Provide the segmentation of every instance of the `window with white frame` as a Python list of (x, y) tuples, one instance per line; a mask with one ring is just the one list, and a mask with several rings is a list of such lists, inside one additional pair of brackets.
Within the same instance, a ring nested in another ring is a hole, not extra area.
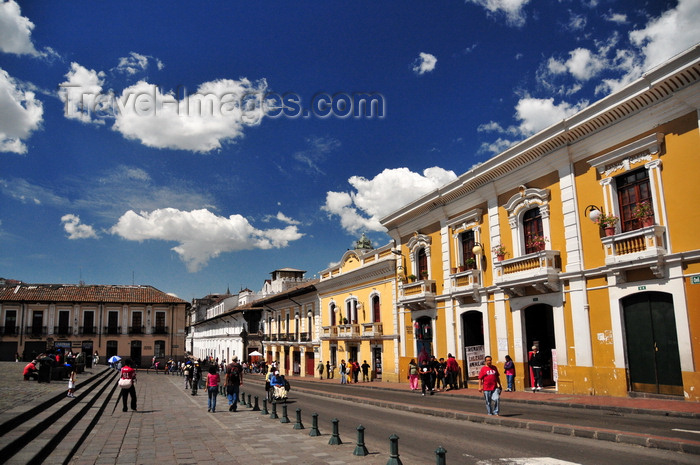
[(542, 250), (541, 246), (537, 245), (537, 241), (548, 241), (550, 227), (549, 220), (549, 211), (550, 191), (546, 189), (531, 188), (521, 185), (518, 192), (511, 197), (504, 207), (508, 213), (509, 224), (511, 228), (511, 235), (513, 247), (513, 256), (516, 257)]

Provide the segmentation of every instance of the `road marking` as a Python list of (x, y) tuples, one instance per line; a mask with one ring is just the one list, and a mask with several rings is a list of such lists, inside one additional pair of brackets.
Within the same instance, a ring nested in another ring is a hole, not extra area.
[(684, 432), (690, 433), (699, 434), (700, 434), (700, 431), (696, 430), (692, 430), (680, 429), (675, 428), (671, 430), (673, 431)]

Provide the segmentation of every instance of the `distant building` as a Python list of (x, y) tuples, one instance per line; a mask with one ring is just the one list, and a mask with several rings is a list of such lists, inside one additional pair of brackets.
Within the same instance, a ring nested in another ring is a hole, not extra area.
[(139, 285), (78, 285), (56, 284), (28, 284), (5, 280), (0, 287), (0, 319), (3, 325), (0, 329), (0, 360), (7, 361), (12, 360), (16, 351), (23, 355), (25, 360), (35, 354), (54, 349), (61, 349), (92, 354), (97, 351), (102, 361), (114, 355), (131, 358), (141, 366), (150, 365), (152, 356), (182, 358), (185, 352), (185, 316), (188, 302), (149, 286)]

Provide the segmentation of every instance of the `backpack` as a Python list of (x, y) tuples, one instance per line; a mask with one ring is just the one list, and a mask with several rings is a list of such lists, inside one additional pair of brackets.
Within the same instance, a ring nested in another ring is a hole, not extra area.
[(226, 381), (227, 379), (227, 385), (232, 386), (240, 385), (240, 366), (235, 365), (227, 368), (226, 372), (227, 376)]

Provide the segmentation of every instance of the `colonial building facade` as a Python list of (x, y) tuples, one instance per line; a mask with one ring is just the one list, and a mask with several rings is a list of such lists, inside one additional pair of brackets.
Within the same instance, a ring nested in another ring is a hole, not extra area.
[(399, 333), (399, 318), (396, 312), (396, 286), (397, 272), (395, 256), (390, 244), (374, 250), (364, 236), (357, 243), (354, 249), (345, 253), (338, 264), (320, 272), (320, 281), (316, 284), (320, 309), (322, 361), (329, 361), (334, 367), (339, 367), (342, 360), (357, 360), (361, 364), (366, 361), (370, 366), (370, 377), (375, 380), (397, 381), (398, 371), (397, 361), (400, 346)]
[(152, 356), (182, 358), (185, 353), (185, 315), (188, 302), (149, 286), (36, 284), (15, 283), (8, 285), (6, 281), (0, 288), (0, 319), (3, 325), (0, 329), (0, 360), (13, 360), (14, 354), (19, 353), (25, 359), (45, 351), (58, 348), (91, 354), (97, 351), (103, 361), (114, 355), (131, 358), (139, 365), (150, 364)]
[(400, 365), (424, 352), (444, 357), (449, 351), (459, 358), (465, 376), (470, 375), (470, 358), (475, 366), (486, 353), (501, 365), (508, 353), (517, 364), (517, 389), (531, 387), (527, 360), (533, 345), (546, 357), (545, 382), (562, 393), (621, 396), (652, 393), (679, 396), (700, 401), (700, 341), (700, 240), (694, 230), (700, 222), (700, 212), (691, 204), (699, 191), (693, 177), (700, 168), (700, 85), (700, 45), (650, 71), (626, 87), (468, 171), (455, 180), (382, 219), (402, 255), (396, 257), (397, 266), (405, 267), (398, 293)]

